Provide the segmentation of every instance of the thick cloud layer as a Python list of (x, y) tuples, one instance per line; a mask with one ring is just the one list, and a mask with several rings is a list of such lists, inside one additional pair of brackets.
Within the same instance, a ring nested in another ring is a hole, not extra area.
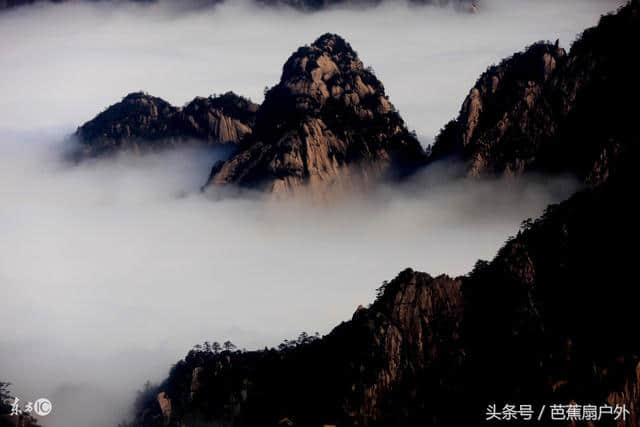
[(524, 218), (538, 215), (547, 203), (563, 198), (574, 188), (569, 179), (473, 183), (443, 182), (448, 164), (409, 185), (326, 207), (294, 201), (279, 204), (250, 199), (213, 201), (197, 192), (218, 154), (191, 149), (143, 157), (124, 157), (72, 167), (61, 159), (63, 136), (129, 91), (142, 89), (180, 105), (195, 96), (233, 89), (260, 102), (263, 87), (276, 83), (283, 63), (295, 48), (330, 30), (347, 37), (367, 65), (372, 65), (411, 128), (428, 139), (454, 114), (479, 73), (489, 64), (537, 39), (572, 40), (579, 30), (594, 23), (600, 13), (618, 5), (609, 1), (486, 0), (480, 13), (473, 15), (432, 7), (412, 9), (398, 3), (364, 11), (336, 10), (315, 14), (254, 9), (241, 2), (183, 14), (160, 6), (64, 4), (22, 8), (0, 15), (0, 278), (0, 379), (14, 381), (16, 393), (27, 401), (45, 395), (55, 402), (55, 416), (44, 419), (45, 425), (74, 427), (114, 425), (125, 412), (135, 389), (147, 379), (157, 380), (193, 343), (229, 339), (248, 349), (274, 344), (303, 330), (324, 333), (373, 298), (375, 287), (407, 266), (437, 274), (464, 274), (478, 258), (489, 258)]
[(469, 270), (478, 257), (489, 257), (525, 217), (539, 214), (548, 202), (562, 198), (573, 188), (570, 181), (504, 183), (443, 183), (441, 175), (431, 173), (403, 188), (389, 189), (369, 198), (362, 197), (328, 206), (296, 201), (265, 201), (246, 199), (214, 201), (197, 192), (216, 154), (190, 150), (143, 157), (127, 157), (72, 167), (59, 161), (58, 146), (23, 140), (1, 144), (0, 204), (0, 277), (3, 293), (0, 323), (0, 362), (2, 376), (15, 382), (25, 398), (44, 392), (56, 402), (61, 425), (85, 425), (85, 415), (74, 399), (97, 399), (124, 405), (135, 389), (148, 378), (156, 379), (195, 342), (231, 339), (240, 346), (251, 348), (273, 345), (304, 330), (325, 333), (338, 322), (349, 317), (358, 305), (372, 302), (375, 287), (407, 266), (435, 273), (461, 274)]

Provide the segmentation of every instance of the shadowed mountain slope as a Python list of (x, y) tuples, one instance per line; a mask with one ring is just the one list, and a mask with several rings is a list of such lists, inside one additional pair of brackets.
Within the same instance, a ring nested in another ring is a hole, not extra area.
[[(615, 182), (578, 194), (560, 205), (550, 207), (541, 219), (526, 223), (518, 235), (510, 239), (491, 262), (479, 262), (470, 275), (457, 279), (406, 270), (380, 288), (380, 296), (369, 308), (359, 308), (349, 322), (344, 322), (323, 338), (302, 337), (277, 349), (245, 352), (198, 347), (174, 367), (165, 382), (148, 393), (148, 397), (137, 409), (133, 426), (184, 426), (207, 425), (234, 426), (352, 426), (481, 425), (489, 404), (531, 404), (537, 407), (553, 404), (624, 404), (630, 412), (622, 426), (636, 426), (640, 401), (640, 343), (635, 332), (638, 324), (635, 308), (640, 290), (634, 283), (634, 254), (625, 249), (638, 239), (637, 209), (628, 195), (629, 186)], [(593, 425), (612, 425), (606, 417)]]
[(614, 15), (603, 16), (597, 27), (586, 30), (574, 44), (568, 54), (556, 44), (538, 43), (489, 69), (482, 75), (464, 102), (459, 117), (445, 126), (432, 147), (431, 159), (455, 158), (466, 161), (468, 175), (475, 176), (502, 174), (517, 175), (530, 171), (574, 173), (587, 183), (594, 184), (604, 181), (630, 146), (638, 143), (635, 121), (637, 101), (640, 97), (640, 83), (636, 77), (640, 72), (632, 53), (637, 50), (640, 39), (640, 8), (635, 0)]
[(177, 146), (189, 141), (199, 141), (209, 145), (226, 144), (237, 144), (242, 138), (251, 133), (258, 105), (231, 92), (222, 95), (205, 98), (196, 98), (182, 108), (174, 107), (162, 99), (139, 92), (127, 95), (122, 101), (109, 107), (90, 121), (79, 127), (75, 135), (80, 143), (79, 157), (89, 157), (112, 153), (121, 150), (148, 151)]

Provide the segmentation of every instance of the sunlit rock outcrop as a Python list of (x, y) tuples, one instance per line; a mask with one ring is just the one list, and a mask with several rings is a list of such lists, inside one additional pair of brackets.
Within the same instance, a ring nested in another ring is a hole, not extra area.
[(228, 161), (218, 164), (213, 168), (208, 186), (232, 185), (278, 193), (291, 193), (303, 188), (312, 192), (338, 188), (367, 187), (382, 178), (399, 178), (410, 174), (425, 162), (425, 154), (415, 135), (408, 131), (402, 119), (385, 94), (384, 87), (371, 70), (365, 67), (349, 44), (336, 34), (325, 34), (309, 46), (299, 48), (285, 63), (280, 82), (266, 93), (265, 100), (257, 113), (254, 133), (243, 143), (243, 149)]

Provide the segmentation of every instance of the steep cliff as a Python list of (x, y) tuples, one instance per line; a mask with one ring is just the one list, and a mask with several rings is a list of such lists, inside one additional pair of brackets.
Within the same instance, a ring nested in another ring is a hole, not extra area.
[(605, 180), (629, 147), (637, 143), (634, 106), (640, 96), (640, 83), (636, 77), (640, 70), (633, 57), (640, 39), (640, 7), (635, 0), (615, 14), (602, 17), (599, 25), (586, 31), (573, 45), (568, 54), (556, 44), (537, 43), (486, 71), (471, 90), (463, 104), (458, 118), (445, 126), (432, 147), (431, 159), (458, 158), (466, 161), (468, 174), (474, 176), (502, 174), (517, 175), (527, 171), (574, 173), (587, 183), (596, 184)]
[(386, 96), (383, 86), (370, 69), (366, 69), (350, 45), (337, 35), (325, 34), (312, 44), (298, 49), (285, 64), (280, 82), (266, 93), (265, 100), (258, 111), (254, 133), (244, 143), (244, 148), (227, 162), (217, 164), (212, 170), (209, 186), (218, 186), (232, 184), (243, 187), (257, 188), (270, 192), (292, 192), (303, 186), (309, 187), (312, 191), (338, 187), (367, 186), (381, 177), (399, 177), (409, 174), (425, 162), (425, 154), (415, 135), (408, 131), (403, 121)]
[(199, 141), (210, 145), (223, 144), (236, 144), (251, 132), (258, 106), (250, 101), (231, 92), (218, 96), (195, 99), (182, 108), (172, 106), (162, 99), (140, 92), (127, 95), (122, 101), (111, 106), (91, 120), (79, 127), (75, 135), (80, 144), (78, 157), (89, 157), (107, 154), (121, 150), (144, 151), (156, 150), (176, 146), (188, 141)]

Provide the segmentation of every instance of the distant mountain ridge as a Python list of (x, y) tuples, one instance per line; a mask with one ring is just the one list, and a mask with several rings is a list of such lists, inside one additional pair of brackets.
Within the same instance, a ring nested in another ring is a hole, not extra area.
[[(407, 176), (440, 160), (464, 161), (468, 177), (517, 176), (530, 172), (574, 175), (591, 186), (606, 181), (635, 139), (635, 110), (626, 106), (636, 104), (640, 82), (633, 76), (640, 71), (632, 60), (633, 42), (640, 37), (637, 10), (628, 6), (614, 16), (604, 16), (597, 27), (586, 31), (568, 53), (556, 43), (539, 42), (488, 69), (478, 80), (463, 103), (459, 116), (444, 127), (426, 154), (387, 97), (382, 83), (365, 67), (347, 42), (336, 34), (326, 34), (310, 45), (298, 49), (285, 64), (280, 82), (266, 93), (265, 102), (260, 106), (239, 98), (197, 99), (181, 110), (149, 95), (133, 94), (81, 127), (76, 134), (81, 143), (81, 153), (92, 156), (121, 149), (166, 148), (186, 139), (206, 141), (211, 144), (232, 143), (237, 149), (234, 157), (214, 165), (204, 188), (237, 187), (274, 193), (306, 192), (325, 195), (369, 187), (381, 179)], [(221, 108), (223, 100), (232, 108)]]
[(121, 102), (111, 106), (91, 120), (79, 127), (75, 135), (80, 144), (76, 154), (79, 158), (100, 156), (124, 150), (143, 152), (168, 148), (195, 141), (210, 145), (238, 144), (242, 138), (251, 133), (258, 105), (231, 92), (207, 98), (197, 97), (182, 108), (172, 106), (160, 98), (154, 97), (142, 92), (128, 94)]
[[(253, 0), (257, 4), (265, 6), (284, 6), (305, 11), (316, 11), (328, 8), (334, 6), (375, 6), (389, 0)], [(471, 12), (475, 12), (478, 6), (479, 0), (406, 0), (410, 3), (416, 5), (436, 5), (441, 6), (454, 5), (460, 10)], [(0, 11), (6, 9), (38, 3), (50, 2), (53, 3), (62, 3), (68, 0), (0, 0)], [(236, 0), (176, 0), (173, 4), (174, 8), (177, 3), (181, 3), (187, 8), (211, 6), (222, 3), (226, 1), (238, 1)], [(162, 0), (85, 0), (91, 2), (95, 2), (99, 1), (116, 3), (126, 1), (141, 3), (156, 3)]]
[[(334, 6), (373, 6), (385, 3), (387, 0), (254, 0), (258, 3), (271, 6), (277, 6), (279, 5), (292, 7), (296, 9), (311, 11), (315, 11), (325, 9)], [(479, 6), (481, 0), (407, 0), (408, 4), (417, 5), (453, 6), (460, 10), (470, 12), (475, 12)]]
[(384, 179), (399, 179), (408, 176), (426, 164), (426, 153), (413, 132), (409, 131), (404, 122), (385, 94), (384, 87), (370, 68), (366, 68), (350, 45), (337, 34), (325, 34), (310, 45), (299, 48), (285, 63), (280, 82), (266, 92), (263, 104), (259, 106), (230, 92), (216, 97), (197, 98), (182, 108), (174, 107), (162, 99), (143, 93), (132, 93), (77, 129), (75, 136), (78, 142), (77, 158), (95, 157), (120, 151), (144, 152), (176, 147), (188, 141), (199, 141), (209, 145), (227, 145), (235, 147), (235, 153), (227, 160), (215, 164), (203, 189), (208, 190), (221, 187), (250, 189), (279, 194), (308, 193), (316, 197), (333, 197), (337, 194), (369, 188)]

